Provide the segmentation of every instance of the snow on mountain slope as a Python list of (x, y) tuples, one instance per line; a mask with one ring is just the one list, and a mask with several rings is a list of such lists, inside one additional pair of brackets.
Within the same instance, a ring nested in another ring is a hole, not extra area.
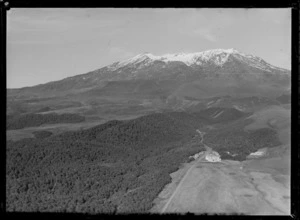
[(119, 62), (117, 62), (107, 67), (109, 70), (113, 71), (125, 66), (130, 65), (130, 66), (141, 65), (137, 68), (141, 68), (144, 66), (148, 66), (155, 61), (159, 61), (167, 63), (177, 61), (182, 62), (188, 66), (196, 65), (201, 66), (208, 64), (213, 64), (217, 66), (221, 66), (227, 62), (233, 59), (237, 59), (241, 62), (253, 67), (264, 71), (271, 72), (272, 70), (276, 70), (283, 71), (284, 69), (279, 68), (269, 64), (262, 59), (256, 56), (245, 54), (234, 49), (212, 49), (214, 50), (209, 50), (201, 52), (189, 53), (166, 54), (161, 56), (157, 56), (150, 53), (146, 53), (140, 54), (132, 58)]
[[(290, 71), (272, 66), (260, 58), (252, 55), (247, 55), (234, 49), (215, 49), (206, 51), (193, 53), (187, 53), (167, 54), (160, 56), (156, 56), (149, 53), (144, 53), (123, 61), (117, 62), (112, 64), (90, 72), (31, 87), (12, 90), (8, 90), (9, 96), (18, 97), (29, 96), (33, 95), (39, 97), (43, 94), (46, 96), (61, 94), (77, 94), (94, 89), (101, 90), (99, 94), (111, 94), (113, 90), (114, 85), (108, 82), (116, 82), (131, 81), (136, 83), (141, 88), (149, 82), (148, 87), (151, 94), (157, 94), (157, 86), (154, 82), (161, 82), (166, 84), (159, 84), (161, 94), (165, 93), (172, 94), (181, 99), (185, 99), (185, 97), (198, 98), (209, 97), (213, 95), (228, 94), (237, 94), (244, 96), (251, 94), (276, 94), (280, 86), (280, 95), (289, 88), (291, 83), (290, 76)], [(114, 91), (119, 91), (121, 84), (126, 87), (127, 85), (121, 83)]]

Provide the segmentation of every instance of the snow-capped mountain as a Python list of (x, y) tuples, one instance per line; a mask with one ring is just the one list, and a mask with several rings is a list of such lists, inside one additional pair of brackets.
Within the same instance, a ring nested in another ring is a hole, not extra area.
[(259, 57), (247, 54), (245, 54), (234, 49), (215, 49), (201, 52), (189, 53), (166, 54), (161, 56), (157, 56), (150, 53), (146, 53), (140, 54), (132, 58), (119, 62), (117, 62), (107, 67), (109, 70), (114, 71), (120, 68), (127, 66), (137, 66), (140, 70), (140, 68), (148, 66), (156, 61), (167, 63), (176, 61), (181, 62), (188, 66), (193, 66), (197, 65), (200, 66), (204, 66), (213, 64), (222, 67), (226, 63), (236, 59), (252, 67), (263, 70), (263, 71), (272, 72), (272, 70), (277, 70), (284, 71), (284, 69), (279, 68), (269, 64)]
[[(126, 114), (144, 114), (149, 111), (180, 110), (196, 111), (213, 107), (235, 108), (240, 111), (245, 111), (272, 104), (289, 103), (291, 78), (290, 71), (273, 66), (256, 56), (244, 54), (233, 49), (216, 49), (194, 53), (167, 54), (160, 56), (144, 53), (123, 61), (118, 62), (87, 73), (40, 85), (18, 89), (8, 89), (7, 94), (9, 102), (17, 104), (10, 105), (9, 112), (19, 112), (36, 105), (35, 110), (39, 111), (39, 108), (51, 106), (52, 109), (59, 109), (63, 106), (76, 106), (78, 111), (86, 111), (88, 115), (97, 112), (101, 115), (112, 112)], [(26, 103), (20, 107), (20, 102)]]
[(255, 93), (256, 95), (260, 93), (268, 95), (272, 94), (280, 87), (282, 91), (286, 91), (290, 86), (291, 77), (290, 71), (273, 66), (257, 56), (245, 54), (234, 49), (216, 49), (207, 51), (192, 53), (188, 53), (166, 54), (161, 56), (157, 56), (150, 53), (143, 53), (129, 59), (115, 63), (87, 73), (66, 78), (62, 80), (25, 88), (8, 91), (13, 96), (42, 96), (48, 96), (62, 94), (77, 94), (85, 92), (92, 96), (110, 95), (127, 94), (148, 94), (165, 96), (173, 91), (174, 93), (169, 100), (173, 100), (173, 96), (178, 98), (191, 97), (208, 97), (214, 93), (224, 95), (240, 94), (244, 96)]

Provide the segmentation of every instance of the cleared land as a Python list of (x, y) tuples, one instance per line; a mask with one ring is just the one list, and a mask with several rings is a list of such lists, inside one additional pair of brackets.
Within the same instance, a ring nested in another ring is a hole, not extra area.
[[(275, 116), (266, 120), (263, 126), (251, 128), (248, 133), (242, 129), (250, 123), (261, 122), (260, 118), (244, 120), (245, 115), (228, 123), (223, 122), (227, 116), (236, 115), (233, 111), (224, 112), (212, 120), (204, 120), (215, 113), (215, 108), (195, 115), (179, 112), (155, 114), (125, 121), (113, 121), (95, 126), (98, 122), (91, 118), (84, 122), (73, 124), (53, 124), (8, 131), (12, 138), (23, 135), (31, 135), (38, 131), (50, 131), (54, 134), (42, 140), (35, 138), (21, 140), (17, 142), (8, 141), (7, 154), (9, 159), (7, 165), (7, 207), (12, 211), (50, 211), (106, 213), (147, 212), (151, 209), (155, 198), (157, 205), (153, 208), (152, 212), (179, 212), (212, 213), (275, 214), (280, 215), (289, 214), (289, 148), (288, 123), (278, 121)], [(235, 147), (239, 143), (238, 150), (249, 147), (255, 151), (269, 143), (266, 155), (260, 158), (243, 162), (235, 161), (222, 161), (222, 163), (209, 163), (201, 161), (202, 154), (198, 160), (184, 165), (183, 168), (173, 173), (181, 163), (188, 161), (188, 157), (205, 149), (206, 144), (214, 150), (220, 152), (218, 146), (228, 148)], [(282, 146), (270, 143), (277, 134), (281, 135)], [(261, 128), (266, 128), (274, 132), (266, 132)], [(172, 176), (172, 182), (164, 189), (165, 185), (170, 182)], [(262, 113), (260, 117), (268, 117)], [(196, 132), (198, 127), (202, 132)], [(101, 121), (106, 119), (96, 118)]]
[(197, 160), (185, 165), (182, 169), (172, 174), (172, 182), (160, 193), (151, 212), (168, 213), (185, 213), (189, 212), (199, 214), (229, 214), (264, 215), (290, 215), (290, 109), (282, 107), (275, 106), (261, 110), (252, 116), (253, 122), (244, 128), (251, 130), (263, 128), (273, 128), (277, 133), (282, 145), (272, 148), (267, 149), (267, 152), (260, 158), (240, 162), (238, 161), (225, 160), (215, 163), (204, 162), (202, 156)]
[[(153, 209), (152, 212), (169, 213), (183, 213), (190, 212), (198, 214), (232, 214), (263, 215), (288, 215), (290, 212), (290, 205), (289, 176), (275, 171), (271, 174), (267, 172), (260, 172), (259, 168), (255, 172), (253, 166), (250, 170), (241, 163), (228, 161), (224, 161), (221, 163), (207, 163), (200, 160), (189, 169), (189, 173), (177, 187), (173, 186), (174, 193), (167, 193), (170, 198), (166, 198), (166, 192), (162, 192), (159, 196), (161, 199)], [(169, 185), (169, 192), (172, 187)]]

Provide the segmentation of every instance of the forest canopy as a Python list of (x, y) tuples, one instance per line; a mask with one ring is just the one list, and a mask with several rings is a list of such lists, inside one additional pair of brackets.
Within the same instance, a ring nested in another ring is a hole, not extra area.
[(85, 117), (77, 114), (66, 113), (62, 114), (52, 113), (46, 114), (42, 114), (28, 113), (30, 114), (15, 115), (11, 115), (7, 116), (7, 122), (6, 126), (7, 130), (18, 129), (22, 129), (22, 128), (38, 126), (45, 124), (69, 123), (77, 123), (81, 122), (85, 120)]
[[(140, 213), (149, 211), (153, 205), (153, 201), (164, 187), (171, 181), (170, 174), (178, 169), (182, 163), (189, 161), (189, 157), (205, 149), (198, 134), (195, 129), (202, 129), (207, 121), (203, 121), (202, 117), (182, 112), (152, 114), (135, 119), (123, 121), (114, 120), (85, 130), (70, 131), (55, 135), (48, 133), (40, 133), (34, 138), (28, 138), (17, 141), (7, 141), (6, 186), (6, 206), (8, 211), (27, 211), (109, 213)], [(278, 145), (276, 135), (271, 129), (263, 129), (247, 132), (229, 123), (206, 134), (204, 142), (215, 150), (220, 151), (221, 157), (226, 156), (225, 152), (230, 149), (234, 152), (239, 152), (237, 159), (244, 159), (250, 151), (254, 152), (267, 142), (269, 147)]]

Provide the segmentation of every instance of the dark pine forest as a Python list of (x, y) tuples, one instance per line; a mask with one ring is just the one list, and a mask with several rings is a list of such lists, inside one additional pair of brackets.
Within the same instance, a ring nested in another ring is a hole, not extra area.
[[(55, 135), (50, 132), (35, 133), (35, 138), (28, 138), (17, 141), (7, 141), (6, 153), (7, 158), (6, 169), (6, 205), (8, 211), (36, 211), (59, 212), (122, 213), (147, 212), (152, 208), (154, 200), (165, 185), (171, 181), (170, 173), (176, 171), (182, 163), (189, 161), (188, 157), (205, 149), (200, 143), (196, 130), (204, 128), (206, 124), (219, 123), (215, 121), (208, 121), (198, 114), (191, 114), (179, 112), (152, 114), (131, 120), (121, 121), (114, 120), (88, 129), (76, 131), (70, 131)], [(234, 149), (241, 152), (238, 159), (244, 159), (248, 152), (240, 150), (249, 146), (252, 153), (268, 141), (270, 146), (277, 146), (276, 134), (271, 131), (262, 130), (255, 133), (243, 132), (236, 133), (225, 125), (207, 135), (207, 143), (218, 150), (225, 151), (227, 147), (236, 145)], [(14, 119), (9, 127), (19, 128), (24, 126), (23, 119)], [(34, 124), (43, 124), (45, 119), (41, 118), (42, 122), (34, 122)], [(245, 115), (235, 114), (241, 118)], [(228, 134), (229, 129), (233, 134)], [(80, 119), (75, 117), (75, 121)]]

